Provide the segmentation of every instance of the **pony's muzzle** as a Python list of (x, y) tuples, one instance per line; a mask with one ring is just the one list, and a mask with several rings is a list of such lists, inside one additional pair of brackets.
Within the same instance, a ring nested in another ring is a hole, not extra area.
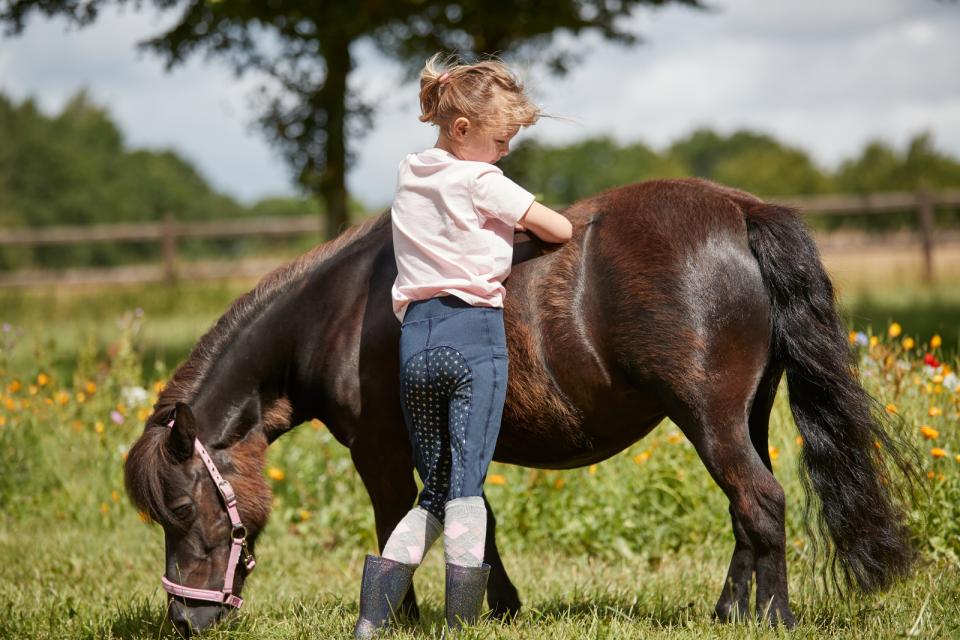
[(193, 606), (188, 605), (176, 599), (171, 599), (168, 609), (168, 617), (178, 633), (185, 638), (190, 638), (192, 633), (206, 630), (218, 623), (228, 612), (228, 608), (222, 605), (214, 604), (208, 604)]

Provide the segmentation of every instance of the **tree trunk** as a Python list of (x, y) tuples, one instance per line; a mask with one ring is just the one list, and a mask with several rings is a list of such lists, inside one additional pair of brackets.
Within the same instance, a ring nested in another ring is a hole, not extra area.
[(329, 40), (320, 47), (327, 67), (326, 78), (320, 94), (320, 103), (327, 116), (325, 150), (325, 165), (318, 184), (319, 194), (326, 206), (326, 223), (324, 233), (327, 239), (337, 236), (350, 225), (347, 204), (347, 193), (345, 184), (347, 155), (346, 151), (347, 87), (347, 79), (352, 67), (352, 61), (349, 48), (350, 39)]

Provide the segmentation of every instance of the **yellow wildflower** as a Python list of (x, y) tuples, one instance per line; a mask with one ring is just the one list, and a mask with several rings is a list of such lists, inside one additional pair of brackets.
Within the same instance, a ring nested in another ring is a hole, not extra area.
[(88, 395), (93, 395), (97, 389), (97, 385), (92, 381), (87, 381), (84, 387), (84, 389)]
[(774, 446), (770, 445), (768, 448), (769, 455), (772, 460), (777, 460), (780, 453), (778, 448)]
[(80, 419), (76, 419), (72, 421), (71, 426), (74, 431), (80, 433), (83, 429), (83, 423)]
[(897, 338), (902, 332), (902, 328), (900, 324), (894, 321), (888, 328), (888, 333), (889, 337), (893, 338)]
[(82, 404), (86, 401), (87, 397), (85, 393), (81, 391), (75, 394), (75, 399), (78, 404)]
[(939, 348), (942, 344), (942, 338), (939, 334), (935, 334), (930, 341), (930, 347), (933, 349)]
[(646, 462), (650, 458), (651, 454), (650, 450), (646, 450), (635, 456), (634, 455), (633, 461), (637, 464), (642, 464)]
[(6, 424), (7, 420), (6, 416), (2, 415), (0, 415), (0, 427), (4, 427)]
[(891, 403), (888, 403), (885, 407), (885, 409), (888, 413), (893, 414), (897, 414), (898, 410), (895, 404)]
[(874, 347), (878, 345), (879, 341), (879, 340), (878, 336), (871, 336), (869, 342), (870, 347)]
[(500, 474), (492, 474), (487, 477), (487, 482), (494, 485), (506, 485), (507, 481), (506, 477)]
[(564, 486), (565, 482), (564, 478), (560, 477), (559, 477), (554, 481), (554, 486), (556, 489), (560, 489)]
[(920, 425), (920, 431), (921, 435), (926, 439), (931, 440), (936, 439), (939, 435), (939, 431), (928, 425)]
[(959, 454), (955, 456), (955, 459), (957, 463), (960, 463), (960, 454)]
[(804, 442), (803, 437), (801, 436), (797, 436), (795, 440), (795, 441), (798, 446), (802, 446)]
[(593, 464), (588, 467), (588, 473), (591, 475), (595, 475), (597, 470), (597, 464)]
[(115, 503), (119, 502), (121, 498), (120, 493), (116, 490), (112, 490), (111, 493), (111, 498), (114, 503)]
[(311, 427), (315, 430), (319, 430), (323, 428), (325, 424), (321, 421), (317, 419), (313, 419), (311, 422)]
[(28, 388), (28, 393), (32, 396), (37, 394), (39, 389), (36, 385), (31, 384)]
[(906, 350), (910, 350), (914, 348), (915, 342), (913, 338), (909, 337), (905, 337), (902, 341), (902, 347)]
[(48, 375), (42, 372), (37, 375), (37, 383), (40, 387), (45, 386), (49, 383), (50, 379)]
[(165, 386), (166, 382), (162, 380), (159, 380), (154, 383), (153, 388), (154, 393), (158, 395), (162, 392)]
[(143, 407), (137, 410), (137, 419), (141, 422), (146, 421), (152, 414), (152, 408), (148, 407)]
[(936, 417), (941, 415), (942, 414), (942, 410), (938, 407), (934, 406), (931, 406), (928, 411), (928, 415), (931, 417)]
[(97, 421), (96, 423), (95, 421), (94, 429), (97, 434), (101, 434), (104, 433), (105, 427), (103, 422), (99, 421)]
[(8, 393), (16, 393), (20, 391), (22, 387), (22, 383), (17, 379), (12, 380), (7, 387)]
[(308, 520), (309, 519), (311, 515), (309, 511), (305, 509), (301, 509), (299, 512), (299, 518), (300, 522), (304, 522)]
[(105, 515), (108, 514), (110, 508), (108, 504), (106, 502), (102, 502), (100, 506), (100, 510), (101, 514)]
[(279, 482), (285, 480), (285, 475), (284, 471), (276, 467), (270, 467), (267, 473), (270, 478), (275, 481)]
[(146, 524), (149, 524), (150, 520), (150, 519), (149, 515), (145, 512), (143, 511), (139, 511), (138, 514), (140, 521)]
[(857, 335), (857, 331), (850, 331), (848, 335), (848, 339), (850, 343), (850, 344), (854, 344), (856, 340)]
[(17, 405), (14, 399), (8, 397), (4, 400), (4, 404), (5, 408), (9, 411), (15, 411)]
[(676, 444), (682, 442), (684, 438), (682, 434), (678, 432), (672, 432), (667, 436), (667, 441), (672, 444)]
[(947, 451), (938, 447), (934, 447), (930, 452), (932, 457), (937, 458), (942, 458), (947, 455)]
[(926, 475), (928, 479), (932, 479), (931, 480), (935, 478), (935, 473), (931, 470), (932, 471), (928, 471)]

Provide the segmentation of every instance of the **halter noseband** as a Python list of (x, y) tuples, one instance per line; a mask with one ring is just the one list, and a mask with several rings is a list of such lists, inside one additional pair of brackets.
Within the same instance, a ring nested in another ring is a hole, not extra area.
[[(254, 556), (248, 549), (246, 543), (247, 531), (241, 520), (238, 512), (236, 495), (230, 483), (223, 478), (209, 454), (198, 438), (194, 439), (194, 450), (199, 455), (223, 500), (231, 525), (231, 548), (225, 572), (222, 590), (198, 589), (177, 584), (162, 576), (161, 580), (164, 590), (171, 595), (197, 600), (215, 602), (239, 608), (244, 604), (242, 598), (232, 593), (236, 568), (242, 557), (247, 572), (252, 571), (256, 564)], [(175, 421), (171, 419), (167, 427), (172, 428)]]

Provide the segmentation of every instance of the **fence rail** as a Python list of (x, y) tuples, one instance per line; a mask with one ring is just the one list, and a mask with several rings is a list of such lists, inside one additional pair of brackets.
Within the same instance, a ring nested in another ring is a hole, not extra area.
[[(159, 242), (162, 248), (161, 264), (57, 270), (24, 270), (0, 274), (0, 287), (27, 287), (63, 284), (107, 284), (152, 282), (178, 279), (177, 244), (182, 239), (250, 237), (282, 237), (322, 232), (320, 216), (181, 222), (168, 215), (161, 222), (80, 226), (58, 226), (38, 228), (0, 230), (0, 246), (42, 246), (107, 242)], [(937, 207), (960, 207), (960, 189), (935, 191), (898, 192), (769, 198), (771, 202), (795, 207), (803, 212), (842, 216), (858, 214), (879, 214), (912, 211), (917, 215), (919, 233), (905, 239), (901, 236), (893, 242), (901, 246), (906, 242), (920, 245), (924, 262), (924, 279), (929, 282), (933, 279), (933, 253), (935, 244), (944, 245), (960, 242), (959, 234), (934, 231), (934, 212)], [(280, 259), (247, 259), (238, 261), (190, 262), (190, 279), (220, 279), (230, 277), (255, 277), (280, 264)], [(829, 246), (830, 242), (818, 237), (822, 245)]]

